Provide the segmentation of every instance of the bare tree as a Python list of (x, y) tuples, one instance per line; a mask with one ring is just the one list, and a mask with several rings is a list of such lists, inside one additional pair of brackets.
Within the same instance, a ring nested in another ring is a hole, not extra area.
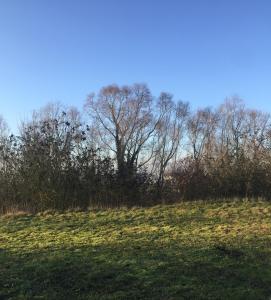
[(8, 135), (9, 131), (9, 129), (7, 123), (1, 115), (0, 116), (0, 138), (1, 138), (5, 137), (4, 138)]
[(8, 167), (7, 161), (7, 157), (9, 149), (10, 144), (9, 133), (10, 133), (9, 130), (7, 123), (1, 115), (0, 116), (0, 169), (1, 167), (2, 171), (6, 171)]
[(88, 97), (85, 107), (89, 112), (98, 131), (102, 144), (113, 152), (116, 158), (118, 171), (120, 178), (124, 179), (133, 174), (137, 167), (142, 166), (150, 159), (143, 154), (147, 154), (147, 144), (156, 127), (156, 123), (153, 117), (152, 109), (153, 99), (149, 89), (144, 84), (134, 84), (136, 85), (120, 87), (113, 85), (102, 88), (97, 97), (93, 94)]
[(197, 111), (189, 118), (187, 128), (188, 126), (188, 135), (189, 143), (191, 147), (192, 155), (196, 167), (198, 167), (201, 161), (204, 157), (208, 159), (212, 156), (211, 151), (212, 153), (212, 147), (215, 136), (215, 132), (217, 121), (217, 115), (209, 108), (205, 108), (207, 109), (202, 109)]
[(161, 93), (158, 103), (158, 109), (159, 121), (158, 125), (156, 129), (156, 137), (155, 141), (156, 147), (155, 153), (156, 153), (154, 162), (157, 166), (157, 191), (160, 196), (164, 185), (164, 181), (165, 173), (167, 167), (169, 163), (180, 150), (180, 146), (184, 133), (185, 126), (189, 111), (189, 107), (188, 103), (180, 102), (175, 103), (171, 94), (165, 93)]

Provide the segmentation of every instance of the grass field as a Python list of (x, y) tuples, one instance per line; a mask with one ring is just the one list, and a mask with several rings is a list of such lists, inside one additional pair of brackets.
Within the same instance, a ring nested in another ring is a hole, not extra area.
[(0, 218), (0, 299), (141, 299), (271, 299), (271, 203), (261, 202), (231, 201), (233, 202), (197, 202), (147, 208), (100, 210), (88, 212), (47, 213), (35, 215), (4, 216)]

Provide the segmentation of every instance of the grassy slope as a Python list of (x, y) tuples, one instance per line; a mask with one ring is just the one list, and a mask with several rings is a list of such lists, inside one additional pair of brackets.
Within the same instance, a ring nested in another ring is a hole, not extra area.
[(197, 202), (166, 206), (157, 206), (152, 208), (128, 210), (124, 209), (90, 212), (68, 212), (64, 214), (49, 214), (34, 216), (0, 217), (0, 299), (215, 299), (270, 299), (271, 291), (271, 204), (260, 202), (244, 202), (210, 203)]

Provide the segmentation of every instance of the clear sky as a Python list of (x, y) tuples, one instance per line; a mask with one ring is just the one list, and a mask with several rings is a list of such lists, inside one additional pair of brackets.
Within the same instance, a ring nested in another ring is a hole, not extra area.
[(244, 99), (249, 106), (271, 112), (271, 1), (265, 0), (120, 0), (0, 0), (0, 112), (8, 121), (12, 128), (33, 109), (38, 108), (50, 101), (57, 101), (82, 107), (87, 94), (111, 83), (126, 84), (137, 82), (146, 82), (156, 96), (161, 90), (171, 92), (179, 99), (192, 102), (193, 107), (214, 106), (223, 101), (225, 97), (237, 94)]

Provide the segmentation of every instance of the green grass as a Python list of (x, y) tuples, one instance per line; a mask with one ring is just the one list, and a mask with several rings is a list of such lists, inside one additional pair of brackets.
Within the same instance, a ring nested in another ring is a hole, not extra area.
[(143, 299), (271, 299), (271, 204), (266, 202), (231, 201), (233, 202), (198, 202), (148, 208), (101, 210), (86, 212), (47, 213), (38, 215), (4, 216), (0, 218), (0, 299)]

